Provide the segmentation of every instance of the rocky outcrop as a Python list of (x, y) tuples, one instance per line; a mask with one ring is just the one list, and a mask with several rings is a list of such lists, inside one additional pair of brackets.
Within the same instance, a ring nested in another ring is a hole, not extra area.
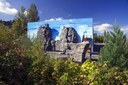
[(89, 43), (87, 40), (86, 42), (76, 43), (68, 43), (68, 46), (70, 47), (67, 47), (71, 49), (67, 49), (65, 53), (67, 56), (68, 54), (68, 58), (69, 57), (74, 61), (80, 62), (84, 62), (85, 60), (87, 51), (89, 47)]
[(74, 28), (70, 27), (64, 27), (62, 30), (60, 37), (60, 40), (57, 40), (55, 43), (55, 50), (58, 51), (64, 51), (68, 49), (67, 43), (78, 43), (78, 35)]
[(49, 56), (52, 58), (71, 58), (73, 61), (78, 62), (84, 62), (86, 60), (87, 54), (87, 50), (89, 47), (89, 43), (87, 40), (86, 42), (78, 43), (68, 43), (62, 44), (64, 45), (60, 48), (65, 48), (66, 50), (62, 52), (53, 52), (52, 55)]
[(53, 52), (51, 56), (50, 54), (51, 57), (56, 58), (64, 57), (67, 58), (69, 57), (70, 58), (74, 61), (78, 62), (82, 62), (85, 61), (86, 52), (89, 46), (89, 42), (86, 42), (78, 43), (78, 35), (74, 28), (70, 27), (64, 27), (62, 30), (62, 32), (60, 36), (60, 40), (54, 41), (56, 40), (52, 40), (52, 34), (51, 29), (47, 23), (45, 26), (40, 27), (39, 32), (38, 30), (37, 37), (42, 41), (44, 48), (44, 50), (50, 52), (52, 51)]
[(42, 43), (45, 51), (51, 51), (52, 49), (51, 40), (52, 42), (52, 36), (51, 29), (47, 23), (45, 26), (41, 26), (39, 29), (38, 34), (37, 32), (37, 36), (41, 41)]
[(63, 42), (72, 43), (70, 42), (74, 43), (78, 43), (78, 35), (74, 28), (70, 27), (64, 27), (62, 30), (60, 37), (60, 40)]
[(67, 48), (67, 42), (63, 42), (59, 40), (58, 39), (55, 43), (55, 50), (58, 51), (65, 51)]

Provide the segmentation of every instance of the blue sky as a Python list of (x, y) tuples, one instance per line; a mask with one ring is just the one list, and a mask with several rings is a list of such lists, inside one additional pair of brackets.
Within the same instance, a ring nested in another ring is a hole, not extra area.
[(61, 18), (66, 19), (83, 18), (93, 18), (96, 31), (99, 31), (101, 28), (101, 31), (107, 30), (111, 29), (112, 25), (116, 22), (121, 26), (122, 30), (124, 30), (128, 29), (128, 0), (0, 0), (0, 19), (7, 20), (13, 19), (16, 13), (20, 10), (21, 6), (24, 6), (26, 9), (26, 11), (29, 7), (31, 3), (35, 3), (39, 11), (40, 19), (42, 21), (51, 19), (56, 18), (56, 19)]

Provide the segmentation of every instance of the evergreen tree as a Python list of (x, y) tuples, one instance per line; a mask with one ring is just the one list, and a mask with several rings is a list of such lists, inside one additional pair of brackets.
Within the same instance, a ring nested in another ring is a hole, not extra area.
[(128, 47), (126, 41), (127, 38), (126, 37), (120, 29), (118, 25), (116, 25), (113, 27), (114, 29), (113, 33), (112, 31), (108, 32), (105, 32), (104, 36), (105, 35), (104, 41), (105, 39), (105, 45), (103, 49), (101, 51), (101, 55), (100, 53), (101, 57), (101, 60), (104, 61), (109, 61), (111, 65), (112, 66), (127, 67), (128, 67)]
[(28, 16), (28, 21), (30, 22), (34, 22), (39, 20), (39, 17), (37, 8), (35, 4), (31, 4), (30, 8), (29, 8), (27, 16)]
[(21, 25), (21, 28), (26, 28), (27, 26), (27, 16), (25, 14), (25, 8), (23, 7), (21, 7), (21, 12), (18, 13), (16, 19), (14, 20), (19, 21), (20, 21)]
[(25, 14), (25, 8), (23, 7), (21, 7), (21, 11), (19, 12), (18, 13), (15, 19), (15, 21), (12, 26), (17, 32), (18, 35), (26, 34), (27, 25), (28, 19), (27, 21), (27, 16)]

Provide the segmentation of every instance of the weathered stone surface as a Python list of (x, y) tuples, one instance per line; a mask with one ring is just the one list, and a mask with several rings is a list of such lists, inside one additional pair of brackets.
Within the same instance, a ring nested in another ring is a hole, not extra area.
[(70, 27), (64, 27), (62, 30), (62, 32), (60, 36), (60, 40), (63, 42), (65, 42), (72, 43), (70, 42), (74, 43), (78, 43), (78, 35), (74, 28)]
[(78, 62), (82, 62), (85, 61), (86, 53), (87, 50), (89, 46), (89, 42), (84, 42), (78, 43), (78, 37), (77, 33), (74, 28), (70, 27), (64, 27), (60, 36), (60, 40), (54, 41), (56, 40), (52, 40), (52, 35), (51, 30), (48, 24), (47, 24), (44, 26), (40, 27), (40, 28), (37, 34), (37, 37), (42, 41), (44, 48), (45, 51), (52, 51), (51, 55), (50, 56), (50, 57), (57, 58), (70, 58), (74, 61)]
[(68, 43), (71, 49), (70, 50), (66, 50), (66, 55), (67, 55), (74, 61), (80, 62), (84, 62), (85, 61), (86, 53), (87, 50), (89, 46), (89, 42), (83, 42), (81, 43)]
[(38, 34), (37, 32), (37, 36), (41, 41), (43, 45), (45, 51), (51, 51), (52, 50), (51, 39), (52, 41), (52, 36), (51, 29), (47, 23), (45, 26), (41, 26), (39, 29)]
[(78, 43), (78, 35), (74, 28), (70, 27), (64, 27), (62, 30), (60, 37), (60, 40), (57, 40), (55, 43), (55, 50), (58, 51), (64, 51), (68, 49), (70, 49), (68, 45), (68, 43)]
[(67, 43), (65, 43), (59, 40), (58, 39), (55, 43), (55, 51), (65, 51), (67, 48)]
[[(61, 50), (62, 48), (65, 49), (62, 53), (58, 52), (55, 52), (55, 55), (53, 51), (52, 55), (50, 55), (50, 57), (55, 58), (70, 58), (74, 61), (79, 62), (84, 62), (86, 58), (87, 50), (89, 47), (89, 42), (85, 41), (87, 42), (77, 43), (66, 43), (61, 46)], [(58, 49), (60, 49), (59, 47)], [(59, 44), (59, 41), (58, 42)]]
[(51, 43), (52, 47), (52, 51), (55, 51), (55, 45), (56, 41), (54, 40), (52, 40)]

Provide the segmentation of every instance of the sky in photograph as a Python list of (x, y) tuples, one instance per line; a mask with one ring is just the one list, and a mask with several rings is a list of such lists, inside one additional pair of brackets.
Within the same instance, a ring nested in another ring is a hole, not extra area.
[(46, 26), (44, 25), (48, 23), (50, 28), (51, 28), (52, 34), (52, 39), (56, 40), (60, 40), (60, 36), (63, 28), (67, 27), (71, 27), (75, 29), (76, 32), (77, 30), (79, 42), (83, 41), (82, 40), (83, 35), (85, 35), (85, 37), (92, 38), (93, 38), (93, 31), (92, 27), (93, 23), (93, 19), (91, 18), (83, 18), (81, 19), (67, 19), (61, 20), (51, 21), (47, 21), (33, 22), (28, 23), (28, 28), (27, 26), (28, 30), (28, 35), (31, 39), (32, 38), (37, 36), (37, 33), (41, 26)]
[(22, 5), (23, 6), (26, 8), (26, 12), (30, 6), (31, 3), (34, 3), (37, 7), (39, 12), (40, 20), (41, 21), (48, 20), (52, 20), (57, 19), (55, 20), (68, 19), (86, 18), (93, 18), (93, 22), (95, 31), (102, 34), (105, 30), (111, 30), (112, 26), (112, 25), (116, 23), (120, 25), (121, 29), (126, 32), (127, 30), (128, 32), (128, 0), (0, 0), (0, 19), (5, 20), (10, 20), (14, 19), (15, 16), (18, 11), (20, 11)]

